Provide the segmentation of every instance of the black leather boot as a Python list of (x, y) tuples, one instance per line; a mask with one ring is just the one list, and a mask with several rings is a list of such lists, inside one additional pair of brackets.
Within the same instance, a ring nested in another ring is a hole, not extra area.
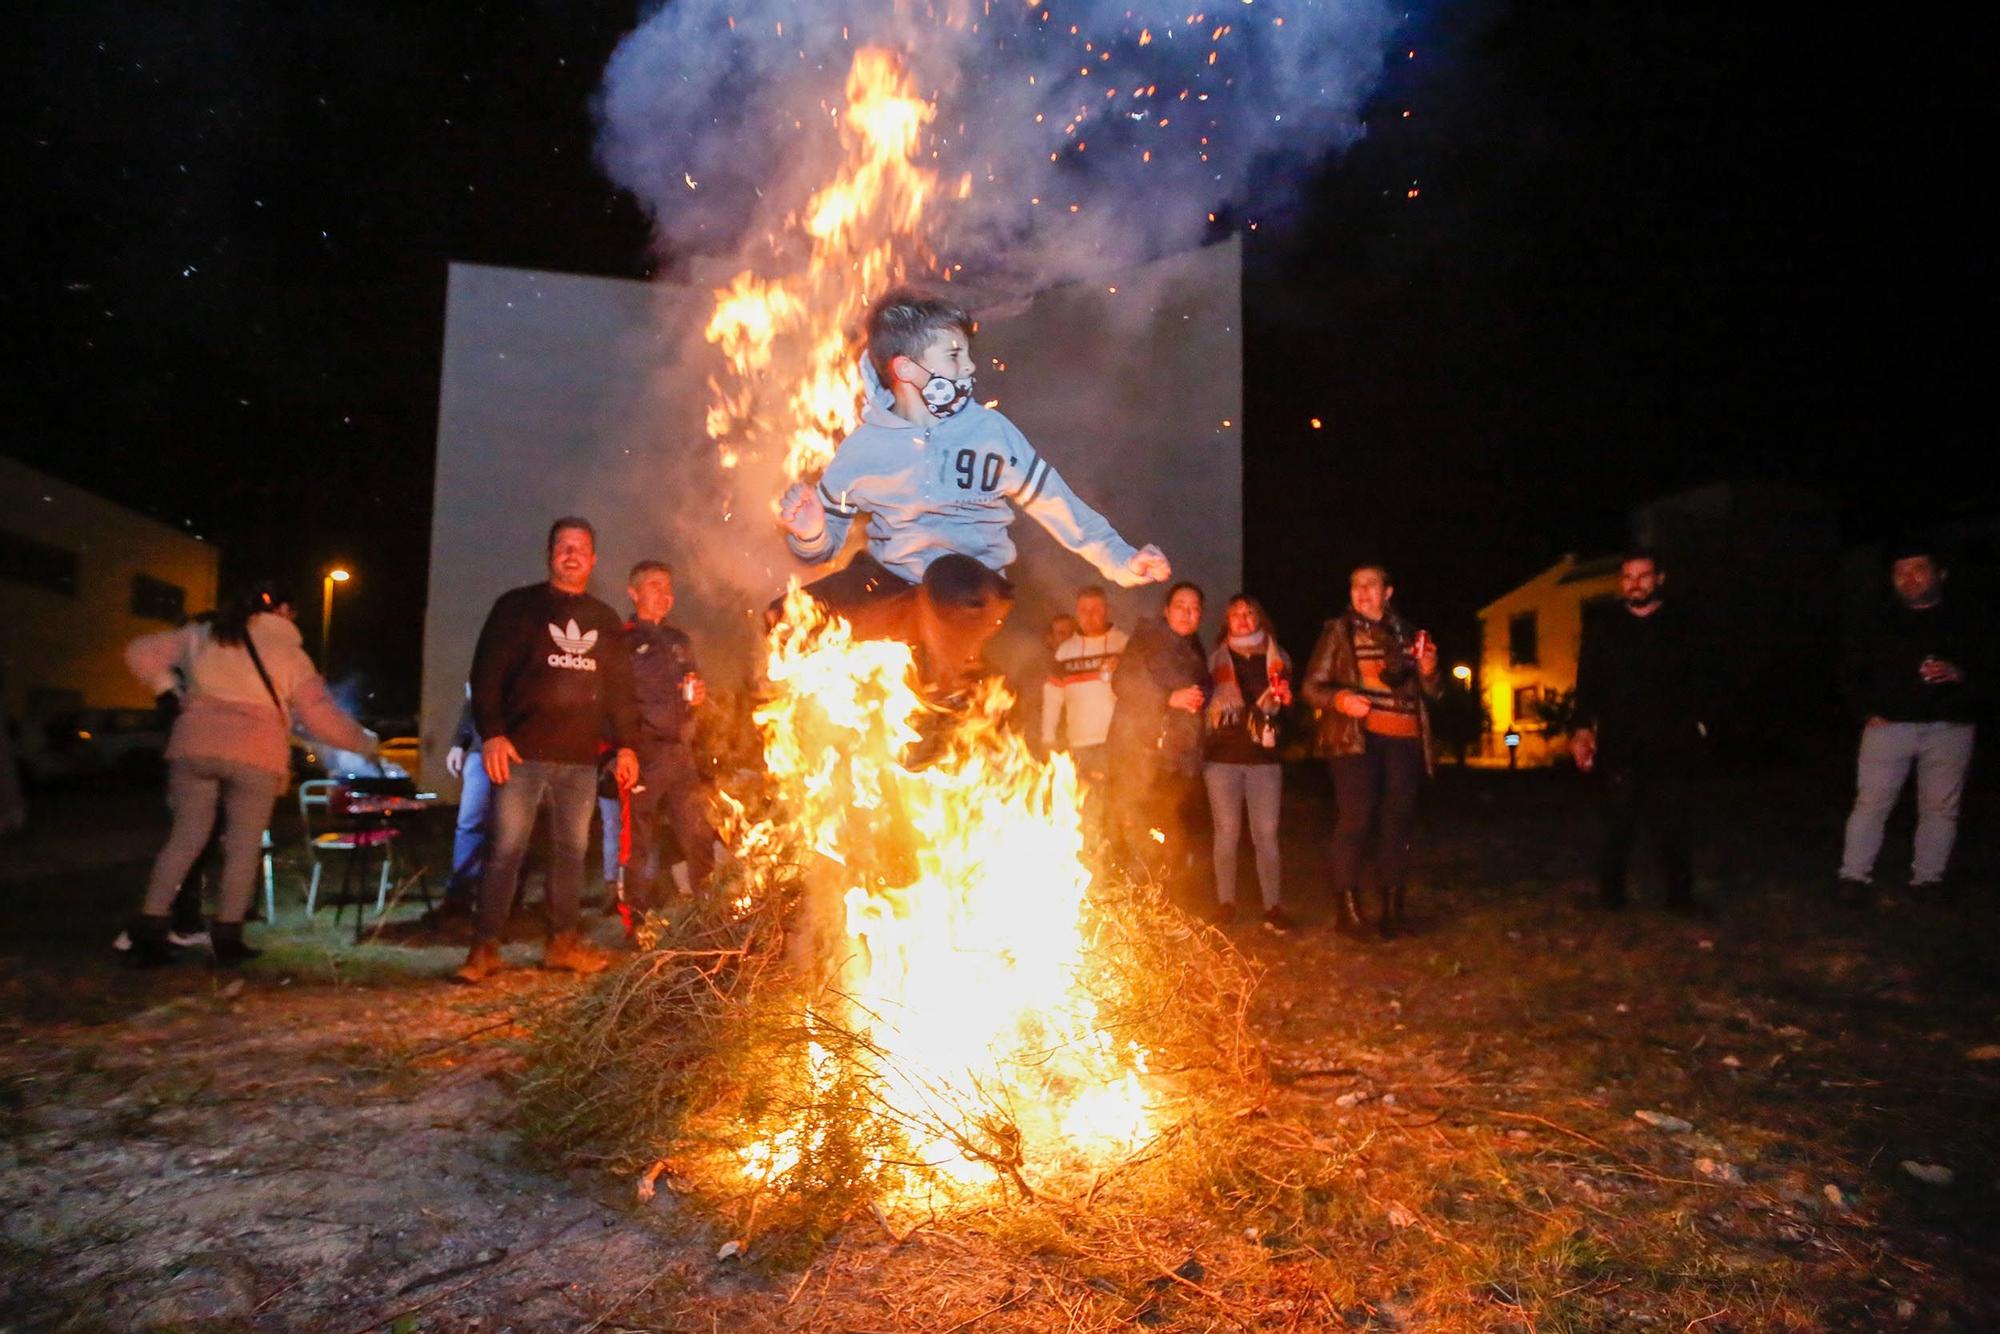
[(1383, 908), (1379, 931), (1383, 939), (1390, 939), (1402, 933), (1406, 926), (1404, 910), (1406, 888), (1398, 885), (1386, 888), (1383, 892)]
[(131, 947), (126, 956), (127, 965), (137, 968), (158, 967), (174, 961), (174, 951), (167, 938), (172, 919), (165, 915), (155, 916), (140, 914), (132, 919), (129, 929)]
[(216, 922), (211, 925), (212, 946), (216, 965), (224, 967), (232, 967), (253, 960), (261, 955), (263, 951), (247, 945), (243, 939), (243, 922), (230, 923)]

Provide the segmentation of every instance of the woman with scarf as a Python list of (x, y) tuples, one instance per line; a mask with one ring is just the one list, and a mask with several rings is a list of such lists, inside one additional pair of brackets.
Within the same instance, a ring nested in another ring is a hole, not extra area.
[(1285, 935), (1295, 926), (1281, 906), (1279, 826), (1283, 776), (1278, 749), (1280, 712), (1291, 704), (1290, 660), (1277, 643), (1261, 604), (1239, 592), (1225, 606), (1223, 633), (1208, 660), (1213, 689), (1207, 710), (1208, 730), (1203, 771), (1213, 828), (1213, 858), (1217, 904), (1214, 919), (1219, 926), (1235, 921), (1237, 854), (1244, 814), (1247, 809), (1266, 928)]
[(1378, 932), (1386, 939), (1402, 928), (1409, 853), (1419, 790), (1432, 762), (1428, 704), (1440, 694), (1437, 649), (1427, 633), (1415, 630), (1389, 606), (1394, 591), (1385, 569), (1373, 565), (1356, 568), (1350, 576), (1350, 609), (1326, 623), (1303, 680), (1305, 697), (1319, 710), (1315, 750), (1328, 761), (1335, 787), (1337, 810), (1331, 857), (1333, 886), (1342, 929), (1358, 930), (1362, 924), (1357, 892), (1364, 879), (1373, 883), (1379, 898)]

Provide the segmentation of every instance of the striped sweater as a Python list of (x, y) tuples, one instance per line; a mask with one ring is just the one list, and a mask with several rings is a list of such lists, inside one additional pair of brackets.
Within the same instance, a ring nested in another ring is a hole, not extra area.
[(1067, 746), (1072, 749), (1102, 745), (1107, 738), (1115, 697), (1110, 681), (1129, 638), (1124, 630), (1112, 626), (1102, 636), (1073, 635), (1056, 648), (1051, 673), (1044, 685), (1042, 727), (1044, 745), (1053, 750), (1065, 722)]

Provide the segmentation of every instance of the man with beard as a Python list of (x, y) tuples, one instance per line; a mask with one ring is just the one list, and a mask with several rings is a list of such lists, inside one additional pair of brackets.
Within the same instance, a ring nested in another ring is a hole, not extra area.
[(596, 560), (594, 529), (585, 519), (565, 516), (552, 523), (547, 539), (549, 579), (502, 594), (490, 611), (477, 643), (470, 678), (475, 725), (483, 741), (480, 759), (493, 785), (491, 846), (482, 880), (474, 943), (455, 980), (478, 984), (502, 966), (499, 950), (539, 808), (546, 798), (551, 810), (552, 858), (547, 890), (551, 932), (543, 957), (544, 968), (588, 973), (606, 968), (610, 955), (583, 940), (577, 926), (591, 811), (595, 802), (599, 740), (609, 734), (616, 749), (616, 782), (628, 788), (639, 778), (639, 760), (632, 746), (638, 731), (624, 626), (614, 611), (587, 591)]
[(1945, 600), (1946, 570), (1926, 546), (1908, 546), (1894, 555), (1889, 573), (1895, 601), (1854, 636), (1845, 662), (1845, 695), (1863, 722), (1857, 766), (1857, 796), (1846, 826), (1837, 897), (1852, 904), (1867, 901), (1887, 819), (1913, 767), (1916, 775), (1918, 817), (1910, 876), (1912, 890), (1934, 890), (1943, 882), (1956, 835), (1960, 802), (1974, 746), (1978, 691), (1984, 686), (1981, 658), (1985, 640), (1957, 602)]
[(1666, 907), (1687, 914), (1695, 909), (1687, 788), (1695, 753), (1705, 730), (1700, 717), (1699, 665), (1682, 614), (1663, 597), (1668, 575), (1652, 552), (1634, 551), (1621, 562), (1619, 607), (1586, 624), (1580, 654), (1571, 753), (1580, 771), (1599, 777), (1608, 827), (1598, 866), (1598, 886), (1601, 905), (1615, 910), (1626, 905), (1629, 856), (1641, 824), (1650, 827), (1667, 877)]

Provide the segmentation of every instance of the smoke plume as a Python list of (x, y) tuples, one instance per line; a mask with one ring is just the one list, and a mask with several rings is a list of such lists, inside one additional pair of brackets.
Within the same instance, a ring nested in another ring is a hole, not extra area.
[(843, 79), (855, 50), (869, 44), (896, 50), (938, 112), (928, 127), (930, 150), (948, 196), (970, 189), (927, 221), (938, 259), (985, 288), (1021, 292), (1156, 257), (1200, 242), (1217, 214), (1267, 218), (1283, 214), (1292, 181), (1360, 134), (1358, 110), (1375, 82), (1400, 13), (1381, 0), (1058, 0), (1031, 5), (1008, 0), (676, 0), (651, 11), (613, 54), (599, 99), (601, 157), (612, 178), (650, 209), (663, 255), (677, 262), (696, 256), (734, 257), (774, 234), (811, 189), (832, 145)]

